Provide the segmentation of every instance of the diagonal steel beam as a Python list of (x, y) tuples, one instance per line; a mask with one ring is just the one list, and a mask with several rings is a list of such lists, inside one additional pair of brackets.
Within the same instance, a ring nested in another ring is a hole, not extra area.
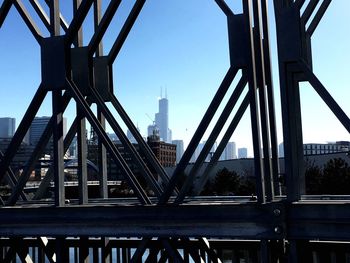
[(134, 124), (114, 94), (111, 94), (111, 102), (114, 107), (128, 128), (131, 132), (138, 144), (141, 149), (150, 163), (157, 173), (160, 176), (164, 183), (168, 183), (169, 181), (169, 177), (164, 169), (159, 162), (150, 148), (144, 140)]
[[(50, 185), (50, 183), (53, 179), (53, 175), (52, 171), (53, 167), (51, 166), (46, 173), (45, 177), (43, 179), (40, 184), (38, 189), (35, 194), (33, 198), (33, 200), (37, 200), (41, 199), (46, 192), (48, 188)], [(68, 132), (65, 137), (64, 142), (64, 151), (65, 153), (68, 149), (77, 131), (78, 125), (80, 118), (76, 117), (73, 122)], [(91, 104), (90, 102), (89, 107)]]
[(215, 1), (217, 4), (225, 14), (228, 17), (235, 15), (234, 14), (230, 7), (229, 7), (225, 1), (226, 0), (215, 0)]
[(131, 259), (130, 258), (130, 263), (137, 263), (142, 261), (142, 257), (145, 253), (148, 244), (151, 239), (152, 238), (143, 238), (140, 242), (133, 255)]
[(319, 9), (315, 15), (308, 28), (307, 29), (307, 33), (311, 36), (312, 36), (318, 25), (324, 15), (330, 4), (332, 0), (324, 0), (321, 5)]
[[(18, 199), (19, 195), (23, 190), (29, 178), (31, 173), (35, 168), (36, 162), (42, 154), (46, 147), (52, 135), (53, 131), (53, 118), (51, 118), (42, 134), (27, 163), (21, 175), (18, 180), (18, 182), (12, 192), (12, 193), (7, 202), (7, 205), (15, 205)], [(63, 99), (63, 110), (65, 110), (68, 105), (71, 98), (66, 92)]]
[(9, 12), (14, 0), (4, 0), (4, 1), (0, 8), (0, 28), (1, 28)]
[(209, 153), (225, 124), (237, 102), (241, 96), (244, 89), (247, 83), (246, 75), (242, 75), (242, 76), (232, 94), (226, 104), (224, 108), (222, 113), (217, 121), (202, 150), (200, 154), (188, 175), (185, 182), (180, 191), (174, 203), (181, 203), (184, 199), (190, 188), (191, 187), (196, 176), (203, 164)]
[(243, 100), (232, 121), (226, 131), (219, 145), (210, 161), (205, 170), (201, 176), (199, 183), (195, 186), (194, 191), (194, 195), (198, 195), (201, 191), (208, 180), (209, 179), (209, 175), (219, 159), (226, 146), (233, 134), (239, 123), (249, 104), (249, 98), (248, 93)]
[(84, 113), (92, 126), (107, 149), (110, 152), (113, 159), (119, 166), (124, 173), (125, 178), (128, 182), (130, 187), (134, 190), (139, 200), (143, 204), (151, 204), (151, 202), (144, 191), (131, 170), (119, 152), (105, 132), (91, 110), (89, 106), (82, 95), (77, 87), (67, 79), (67, 87), (71, 92), (73, 97), (77, 104)]
[(112, 65), (119, 53), (129, 33), (142, 9), (143, 6), (146, 1), (147, 0), (137, 0), (134, 5), (123, 26), (108, 55), (109, 60), (109, 64)]
[(17, 152), (29, 128), (45, 97), (46, 97), (47, 91), (42, 85), (40, 85), (24, 116), (13, 137), (8, 147), (0, 164), (0, 181), (2, 180), (13, 158)]
[(66, 32), (66, 42), (67, 46), (70, 46), (73, 42), (76, 36), (76, 35), (81, 27), (83, 22), (85, 19), (92, 5), (94, 0), (86, 0), (82, 2), (82, 3), (79, 7), (68, 28)]
[(296, 0), (294, 3), (295, 6), (299, 9), (301, 9), (304, 4), (306, 0)]
[(50, 20), (48, 16), (38, 0), (29, 0), (29, 1), (36, 12), (47, 29), (49, 32), (50, 28)]
[[(14, 172), (13, 171), (9, 165), (6, 175), (7, 175), (6, 181), (7, 180), (11, 188), (14, 189), (16, 185), (18, 182)], [(22, 200), (27, 200), (27, 198), (23, 191), (20, 193)], [(0, 151), (0, 162), (3, 159), (4, 155), (2, 151)]]
[(230, 67), (225, 76), (221, 84), (209, 106), (200, 123), (188, 146), (176, 168), (175, 169), (167, 187), (162, 196), (158, 204), (163, 204), (168, 201), (176, 186), (178, 182), (181, 175), (185, 169), (193, 154), (196, 148), (204, 134), (216, 112), (219, 106), (230, 86), (232, 82), (238, 71), (238, 68)]
[(34, 37), (37, 41), (39, 43), (42, 38), (42, 34), (41, 34), (40, 30), (30, 15), (26, 8), (23, 4), (21, 0), (14, 0), (14, 2), (13, 3), (17, 10), (20, 15), (31, 32)]
[(104, 103), (101, 97), (95, 89), (91, 89), (92, 95), (96, 101), (96, 103), (108, 121), (114, 131), (122, 143), (131, 154), (132, 158), (135, 162), (138, 167), (140, 168), (141, 172), (149, 185), (159, 198), (161, 194), (161, 189), (157, 181), (154, 177), (149, 169), (135, 148), (132, 144), (128, 139), (117, 122), (108, 108)]
[(88, 46), (89, 50), (89, 56), (92, 56), (95, 52), (104, 35), (114, 16), (121, 2), (121, 0), (115, 0), (110, 2), (101, 20), (98, 25), (98, 26), (95, 30), (95, 32), (90, 41)]
[(312, 15), (319, 2), (319, 0), (310, 0), (310, 1), (307, 6), (305, 10), (301, 16), (301, 23), (305, 26)]
[(172, 259), (174, 263), (180, 263), (185, 261), (183, 259), (176, 247), (173, 243), (169, 238), (162, 238), (161, 241), (168, 255), (169, 255), (170, 259)]
[[(61, 13), (59, 14), (60, 18), (60, 24), (63, 29), (66, 32), (67, 31), (69, 26), (68, 24)], [(50, 1), (52, 0), (45, 0), (45, 3), (48, 5), (46, 6), (50, 6)]]
[(306, 75), (309, 82), (322, 99), (327, 105), (329, 108), (342, 124), (346, 130), (350, 133), (350, 120), (346, 113), (345, 113), (339, 105), (334, 99), (324, 86), (310, 69), (304, 62), (301, 62), (300, 65)]

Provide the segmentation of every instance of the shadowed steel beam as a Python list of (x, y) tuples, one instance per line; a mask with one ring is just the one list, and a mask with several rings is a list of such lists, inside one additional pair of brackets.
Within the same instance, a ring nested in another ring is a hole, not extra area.
[(104, 35), (114, 16), (121, 2), (121, 0), (115, 0), (110, 2), (101, 20), (98, 25), (98, 26), (95, 30), (95, 32), (90, 41), (88, 46), (89, 50), (89, 56), (92, 56), (95, 52)]
[(38, 1), (39, 0), (29, 0), (32, 6), (36, 12), (47, 29), (49, 32), (50, 30), (50, 22), (49, 18), (46, 13), (44, 9), (42, 7)]
[(225, 76), (221, 84), (209, 106), (198, 127), (189, 144), (180, 161), (176, 167), (171, 178), (168, 185), (161, 198), (158, 204), (163, 204), (168, 201), (175, 188), (181, 174), (185, 169), (207, 128), (225, 95), (238, 71), (238, 68), (234, 67), (230, 67)]
[[(50, 183), (53, 179), (53, 165), (51, 165), (51, 166), (46, 173), (45, 177), (41, 180), (39, 187), (36, 192), (33, 198), (33, 200), (37, 200), (41, 199), (47, 190), (50, 185)], [(80, 118), (76, 117), (73, 122), (69, 130), (64, 139), (64, 151), (65, 153), (68, 149), (77, 131), (77, 130), (79, 119)]]
[(248, 107), (249, 105), (249, 98), (248, 94), (247, 94), (241, 104), (237, 112), (224, 135), (219, 145), (209, 163), (202, 175), (198, 184), (194, 186), (194, 195), (198, 195), (201, 191), (209, 178), (209, 176), (212, 170), (215, 166), (226, 146), (239, 123), (244, 113)]
[(319, 23), (324, 15), (332, 0), (324, 0), (321, 5), (319, 9), (315, 15), (307, 30), (307, 33), (311, 36), (312, 36)]
[[(14, 172), (13, 171), (9, 165), (7, 172), (7, 177), (6, 179), (9, 184), (13, 190), (16, 186), (16, 185), (18, 182)], [(20, 192), (20, 193), (22, 200), (27, 200), (27, 198), (23, 191)], [(3, 152), (1, 150), (0, 152), (0, 160), (2, 160), (4, 156)]]
[(33, 35), (39, 44), (42, 37), (40, 30), (26, 9), (21, 0), (14, 0), (13, 4), (14, 4), (18, 12)]
[(74, 37), (75, 39), (77, 33), (81, 27), (83, 22), (85, 19), (92, 5), (94, 0), (86, 0), (82, 2), (82, 3), (79, 7), (75, 16), (74, 16), (72, 21), (66, 32), (66, 43), (68, 47), (74, 40)]
[[(64, 31), (66, 32), (68, 29), (68, 24), (60, 12), (60, 24)], [(52, 0), (45, 0), (46, 3), (49, 7), (50, 5), (50, 1)]]
[[(8, 200), (6, 205), (14, 205), (17, 201), (20, 194), (23, 190), (32, 172), (35, 168), (35, 164), (36, 162), (42, 154), (46, 147), (52, 135), (53, 131), (53, 118), (51, 118), (41, 136), (28, 161), (27, 162), (25, 167), (20, 177), (16, 186)], [(70, 100), (70, 96), (65, 93), (63, 97), (63, 111), (66, 108)]]
[(262, 145), (264, 177), (265, 186), (266, 190), (265, 192), (267, 201), (273, 200), (274, 196), (273, 178), (271, 164), (271, 152), (270, 129), (270, 122), (268, 112), (268, 107), (266, 83), (265, 60), (264, 48), (262, 43), (263, 31), (261, 33), (262, 27), (261, 1), (253, 0), (253, 13), (254, 27), (253, 31), (255, 67), (256, 80), (259, 96), (258, 95), (259, 103), (259, 113), (261, 121), (261, 129)]
[[(98, 156), (99, 178), (100, 184), (99, 188), (100, 198), (108, 198), (108, 189), (107, 182), (108, 178), (107, 171), (107, 154), (106, 149), (99, 139), (98, 142)], [(98, 29), (102, 18), (102, 0), (94, 0), (94, 27), (95, 33)], [(106, 129), (106, 123), (104, 115), (101, 111), (100, 107), (97, 106), (97, 116), (99, 121), (101, 125), (104, 130)], [(101, 40), (96, 49), (96, 57), (100, 57), (103, 56), (103, 44)]]
[(305, 2), (305, 0), (296, 0), (294, 4), (295, 4), (298, 9), (301, 9)]
[(78, 88), (72, 83), (67, 80), (67, 87), (71, 92), (73, 97), (80, 108), (84, 113), (98, 135), (104, 144), (107, 149), (111, 154), (113, 159), (119, 166), (124, 173), (125, 178), (129, 182), (129, 186), (135, 191), (135, 193), (142, 204), (151, 204), (151, 202), (144, 191), (134, 175), (121, 155), (107, 135), (103, 129), (98, 121), (93, 114), (89, 106), (84, 99)]
[(175, 244), (173, 244), (173, 243), (170, 239), (166, 238), (163, 238), (160, 240), (166, 251), (169, 256), (169, 259), (173, 261), (175, 263), (179, 263), (184, 262), (183, 258), (182, 257), (177, 249)]
[(250, 99), (250, 115), (254, 156), (254, 169), (256, 181), (256, 190), (257, 194), (258, 202), (263, 203), (266, 201), (265, 192), (263, 163), (261, 153), (261, 141), (260, 126), (259, 109), (257, 89), (257, 75), (255, 70), (256, 68), (256, 61), (254, 49), (254, 44), (252, 23), (251, 19), (252, 13), (252, 9), (251, 2), (243, 1), (244, 20), (250, 44), (248, 50), (249, 58), (247, 62), (247, 68), (243, 70), (243, 74), (247, 74), (249, 91), (248, 92)]
[(0, 12), (0, 28), (1, 28), (9, 12), (14, 0), (4, 0), (3, 4), (1, 5)]
[[(283, 231), (285, 210), (282, 203), (271, 203), (262, 205), (255, 203), (246, 203), (244, 204), (212, 204), (208, 205), (202, 204), (161, 207), (157, 206), (120, 206), (108, 205), (55, 207), (51, 206), (44, 206), (39, 209), (34, 206), (20, 207), (5, 207), (0, 209), (0, 235), (9, 237), (14, 236), (100, 236), (129, 237), (142, 236), (146, 238), (159, 237), (187, 238), (204, 236), (208, 238), (262, 239), (283, 239), (287, 233)], [(328, 225), (338, 216), (345, 219), (349, 213), (349, 207), (345, 204), (339, 204), (338, 207), (326, 206), (324, 218), (314, 217), (314, 221), (308, 221), (315, 231), (318, 222), (323, 222), (323, 231), (333, 234)], [(308, 215), (312, 218), (311, 210), (314, 215), (323, 211), (322, 206), (315, 210), (308, 204), (311, 209)], [(350, 229), (350, 221), (344, 221), (344, 227)], [(342, 227), (342, 222), (334, 223), (334, 227)], [(280, 216), (273, 215), (276, 209), (280, 210)], [(299, 210), (295, 208), (293, 216), (305, 216), (296, 214)], [(275, 232), (275, 226), (280, 226), (281, 232)], [(349, 232), (344, 232), (343, 236), (349, 236)], [(301, 223), (307, 223), (307, 219)], [(334, 209), (334, 214), (330, 214)], [(303, 230), (307, 233), (307, 229)]]
[(41, 85), (40, 85), (24, 116), (13, 137), (8, 147), (0, 164), (0, 181), (2, 180), (13, 158), (17, 152), (31, 124), (47, 93), (47, 90)]
[(199, 239), (198, 242), (202, 248), (206, 251), (210, 259), (213, 263), (221, 263), (221, 261), (218, 256), (216, 252), (210, 247), (210, 244), (207, 238), (201, 238), (203, 239)]
[(215, 1), (217, 4), (226, 15), (228, 17), (233, 16), (234, 14), (231, 9), (227, 4), (225, 1), (226, 0), (215, 0)]
[(127, 37), (137, 18), (142, 9), (143, 6), (146, 0), (137, 0), (134, 5), (123, 26), (121, 30), (108, 55), (109, 60), (108, 62), (111, 66), (115, 60), (119, 53), (119, 52), (123, 45)]
[(133, 255), (130, 261), (130, 263), (136, 263), (141, 262), (142, 258), (142, 257), (145, 253), (148, 244), (151, 239), (152, 238), (145, 238), (143, 239), (142, 239), (136, 249), (136, 250)]
[(262, 20), (263, 40), (264, 59), (265, 73), (265, 77), (267, 93), (269, 121), (270, 128), (271, 150), (271, 163), (272, 175), (274, 182), (274, 191), (276, 194), (280, 194), (279, 177), (278, 179), (279, 173), (278, 151), (277, 149), (278, 145), (277, 134), (275, 109), (274, 90), (272, 78), (273, 78), (272, 74), (270, 53), (270, 45), (269, 36), (270, 38), (268, 19), (268, 0), (262, 0), (261, 5)]
[(91, 93), (100, 109), (108, 121), (114, 131), (122, 143), (131, 154), (131, 157), (139, 168), (144, 177), (149, 185), (159, 198), (161, 194), (161, 190), (159, 185), (157, 181), (154, 177), (149, 169), (142, 159), (142, 158), (132, 144), (128, 139), (108, 108), (104, 103), (101, 97), (95, 89), (91, 89)]
[(115, 108), (126, 125), (131, 132), (135, 139), (138, 143), (140, 148), (141, 148), (147, 159), (151, 164), (154, 169), (155, 169), (157, 173), (165, 183), (168, 183), (169, 179), (169, 178), (166, 172), (159, 162), (150, 148), (144, 140), (134, 124), (133, 123), (124, 109), (114, 94), (111, 94), (111, 102), (114, 107)]
[(239, 81), (237, 85), (229, 99), (222, 113), (217, 121), (202, 150), (199, 156), (193, 166), (187, 177), (185, 182), (180, 191), (174, 203), (181, 203), (184, 199), (189, 190), (192, 185), (196, 175), (202, 166), (210, 151), (215, 142), (228, 119), (233, 109), (240, 97), (247, 83), (246, 75), (243, 75)]
[(330, 109), (346, 129), (350, 134), (350, 119), (338, 104), (319, 80), (309, 68), (305, 63), (301, 62), (301, 66), (303, 70), (306, 75), (308, 80), (315, 90), (326, 104), (327, 104)]
[(310, 0), (310, 1), (305, 10), (301, 16), (301, 22), (303, 25), (307, 25), (306, 24), (310, 18), (316, 7), (319, 1), (320, 0)]

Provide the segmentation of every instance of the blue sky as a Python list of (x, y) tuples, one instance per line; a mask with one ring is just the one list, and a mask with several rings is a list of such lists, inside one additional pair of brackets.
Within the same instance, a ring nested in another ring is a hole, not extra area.
[[(134, 122), (138, 124), (142, 135), (146, 135), (147, 126), (151, 123), (146, 114), (152, 117), (157, 110), (161, 88), (166, 89), (169, 101), (169, 125), (173, 132), (173, 139), (183, 139), (187, 144), (229, 67), (227, 40), (226, 18), (213, 0), (148, 0), (145, 5), (114, 65), (114, 91)], [(0, 97), (1, 117), (15, 117), (18, 125), (40, 82), (40, 48), (13, 7), (9, 16), (0, 30)], [(348, 49), (350, 42), (347, 13), (350, 7), (350, 2), (346, 0), (334, 0), (314, 35), (313, 44), (314, 71), (348, 115), (350, 111), (350, 85), (348, 80), (350, 71)], [(343, 140), (350, 140), (348, 132), (343, 128), (308, 84), (301, 84), (304, 143)], [(278, 123), (278, 142), (282, 141), (281, 121), (275, 36), (272, 2), (269, 2), (270, 7), (271, 42), (275, 95)], [(104, 41), (104, 51), (108, 52), (118, 32), (134, 1), (125, 0), (121, 5)], [(249, 115), (248, 111), (231, 140), (236, 142), (238, 147), (248, 147), (251, 156), (251, 139)], [(87, 43), (92, 33), (92, 18), (90, 14), (84, 25), (84, 42)], [(51, 115), (50, 95), (37, 116)], [(61, 1), (62, 13), (66, 16), (67, 20), (71, 20), (71, 7), (66, 4), (71, 1)], [(76, 112), (73, 102), (65, 114), (69, 121)], [(240, 11), (240, 5), (231, 5), (235, 11)], [(227, 0), (228, 3), (237, 3), (240, 1)]]

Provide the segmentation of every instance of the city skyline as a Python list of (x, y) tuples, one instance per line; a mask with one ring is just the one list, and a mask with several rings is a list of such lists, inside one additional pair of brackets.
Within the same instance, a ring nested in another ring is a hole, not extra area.
[[(227, 52), (227, 36), (226, 19), (214, 1), (184, 0), (168, 2), (154, 0), (146, 3), (114, 65), (114, 91), (131, 118), (140, 128), (141, 133), (144, 137), (149, 120), (145, 114), (158, 112), (156, 101), (160, 86), (166, 87), (171, 101), (171, 109), (169, 113), (170, 126), (173, 131), (173, 139), (183, 139), (186, 147), (229, 66), (229, 60)], [(0, 31), (0, 56), (7, 62), (0, 65), (2, 79), (0, 97), (3, 116), (14, 116), (19, 123), (40, 82), (40, 49), (14, 8), (11, 8), (10, 14)], [(314, 71), (346, 113), (350, 113), (350, 105), (346, 102), (350, 92), (347, 76), (349, 69), (348, 63), (350, 56), (348, 52), (343, 52), (350, 44), (349, 36), (345, 35), (347, 20), (346, 11), (350, 6), (349, 1), (333, 1), (316, 31), (312, 41), (314, 65)], [(349, 140), (349, 135), (308, 84), (301, 84), (304, 143)], [(278, 139), (279, 143), (283, 141), (280, 108), (275, 30), (272, 3), (270, 0), (271, 50), (275, 93)], [(251, 137), (249, 115), (247, 111), (232, 138), (237, 144), (237, 148), (248, 147), (248, 156), (252, 155)], [(115, 37), (115, 32), (119, 29), (131, 6), (131, 2), (123, 1), (118, 12), (118, 19), (114, 19), (104, 42), (104, 50), (108, 51)], [(50, 115), (51, 109), (49, 97), (39, 111), (38, 116)], [(65, 114), (69, 125), (75, 112), (75, 104), (71, 102)], [(62, 14), (70, 21), (72, 9), (61, 2)], [(84, 29), (85, 44), (92, 33), (92, 28), (88, 24)], [(227, 3), (238, 13), (241, 8), (238, 2)], [(336, 74), (330, 73), (329, 68), (337, 69)], [(203, 142), (208, 137), (208, 133), (202, 138)], [(91, 15), (86, 20), (92, 20)]]

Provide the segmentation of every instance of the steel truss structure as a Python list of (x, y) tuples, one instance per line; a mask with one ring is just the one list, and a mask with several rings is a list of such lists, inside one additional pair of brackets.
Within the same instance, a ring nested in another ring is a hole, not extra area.
[[(327, 258), (326, 262), (349, 262), (349, 247), (340, 241), (350, 241), (350, 211), (348, 202), (304, 200), (304, 173), (299, 83), (307, 80), (350, 133), (350, 120), (312, 71), (311, 38), (331, 1), (305, 0), (274, 0), (277, 36), (285, 157), (286, 197), (281, 196), (277, 150), (276, 126), (270, 52), (267, 0), (242, 0), (243, 11), (239, 14), (234, 13), (224, 0), (214, 0), (227, 18), (230, 66), (176, 169), (172, 175), (168, 175), (146, 143), (113, 92), (113, 65), (146, 0), (136, 0), (108, 55), (104, 55), (102, 43), (105, 33), (122, 0), (108, 1), (107, 9), (102, 13), (101, 0), (73, 0), (74, 14), (72, 21), (68, 24), (60, 12), (60, 0), (44, 0), (50, 11), (49, 15), (37, 0), (28, 1), (51, 35), (45, 39), (21, 0), (4, 0), (0, 9), (0, 27), (3, 23), (10, 9), (15, 8), (40, 46), (42, 80), (14, 136), (5, 152), (1, 153), (0, 180), (6, 180), (12, 189), (10, 197), (0, 196), (0, 262), (81, 262), (190, 262), (243, 262), (320, 262), (320, 258)], [(205, 198), (197, 197), (248, 107), (250, 111), (257, 195), (256, 200), (246, 199)], [(22, 171), (13, 171), (11, 163), (43, 101), (50, 92), (52, 96), (52, 116), (49, 123)], [(98, 135), (100, 199), (92, 199), (88, 197), (86, 142), (86, 120)], [(75, 136), (77, 136), (78, 156), (79, 199), (66, 204), (64, 181), (64, 155)], [(107, 152), (122, 171), (125, 179), (137, 197), (124, 200), (108, 198), (107, 185)], [(32, 199), (22, 191), (52, 135), (53, 141), (53, 162)], [(120, 152), (107, 135), (105, 129), (107, 121), (141, 172), (154, 196), (148, 194)], [(199, 156), (183, 182), (183, 174), (193, 154), (227, 94), (229, 98)], [(96, 29), (88, 44), (84, 47), (82, 37), (84, 20), (92, 8)], [(63, 114), (71, 100), (76, 104), (76, 118), (63, 139)], [(107, 104), (111, 104), (136, 140), (145, 159), (129, 141)], [(201, 168), (220, 132), (225, 134), (204, 172)], [(53, 180), (56, 186), (53, 200), (42, 199)], [(224, 127), (236, 104), (238, 108), (225, 131)], [(238, 80), (232, 94), (228, 94), (234, 79)], [(97, 106), (97, 114), (91, 108), (92, 104)], [(196, 176), (201, 179), (194, 185)]]

